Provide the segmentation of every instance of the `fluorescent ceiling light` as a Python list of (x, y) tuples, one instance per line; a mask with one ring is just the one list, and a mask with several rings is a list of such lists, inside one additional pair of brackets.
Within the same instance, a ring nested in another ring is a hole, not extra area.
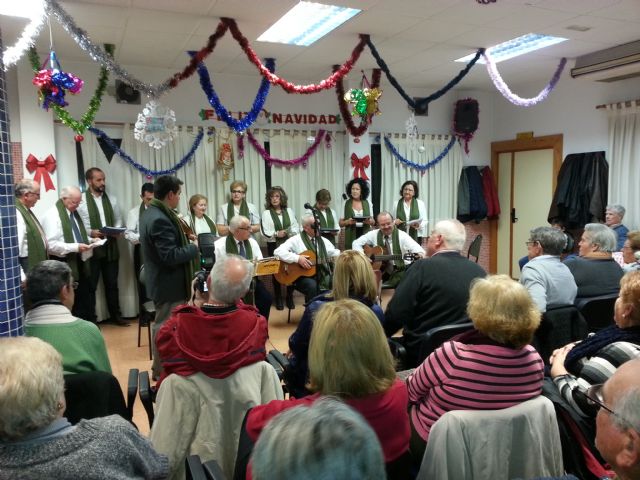
[(256, 40), (261, 41), (306, 46), (310, 45), (354, 16), (359, 13), (360, 9), (349, 8), (304, 1), (300, 1)]
[(41, 0), (21, 0), (19, 1), (3, 0), (0, 3), (0, 15), (2, 15), (29, 18), (33, 18), (41, 13), (44, 8), (43, 1)]
[[(564, 38), (530, 33), (528, 34), (499, 44), (486, 49), (495, 63), (509, 59), (537, 50), (566, 41), (568, 39)], [(475, 57), (475, 53), (455, 60), (457, 62), (468, 62)], [(482, 56), (477, 62), (485, 64), (484, 58)]]

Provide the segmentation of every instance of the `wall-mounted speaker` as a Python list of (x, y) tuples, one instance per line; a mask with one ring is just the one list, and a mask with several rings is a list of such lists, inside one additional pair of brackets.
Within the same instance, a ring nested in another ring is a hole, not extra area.
[(459, 134), (464, 134), (473, 133), (478, 129), (479, 119), (479, 107), (478, 102), (474, 99), (468, 98), (456, 102), (455, 107), (454, 118), (455, 132)]
[(120, 80), (116, 80), (115, 87), (115, 94), (116, 102), (119, 103), (138, 105), (142, 104), (141, 103), (141, 96), (140, 92), (129, 85), (125, 83)]

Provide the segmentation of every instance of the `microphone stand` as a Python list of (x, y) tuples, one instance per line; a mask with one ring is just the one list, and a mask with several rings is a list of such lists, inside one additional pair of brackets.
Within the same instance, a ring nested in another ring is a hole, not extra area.
[(308, 203), (303, 206), (311, 211), (314, 218), (314, 223), (313, 225), (315, 242), (314, 240), (314, 251), (316, 258), (316, 270), (315, 274), (316, 288), (316, 296), (320, 295), (320, 278), (321, 280), (319, 262), (320, 260), (318, 252), (319, 252), (319, 247), (318, 242), (323, 241), (320, 232), (320, 223), (319, 212), (317, 208)]

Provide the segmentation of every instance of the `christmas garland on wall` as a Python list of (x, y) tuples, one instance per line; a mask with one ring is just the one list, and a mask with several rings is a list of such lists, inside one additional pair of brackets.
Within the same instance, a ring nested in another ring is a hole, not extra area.
[[(265, 103), (270, 89), (270, 83), (266, 77), (262, 78), (260, 86), (250, 111), (242, 119), (238, 120), (234, 119), (227, 109), (222, 105), (218, 96), (211, 83), (210, 76), (207, 68), (202, 62), (198, 64), (198, 74), (200, 78), (200, 84), (210, 104), (214, 109), (217, 115), (232, 129), (238, 133), (244, 132), (255, 122)], [(275, 60), (270, 58), (265, 59), (266, 66), (271, 73), (275, 70)], [(191, 55), (195, 52), (189, 52)]]
[[(79, 121), (72, 117), (68, 111), (63, 107), (52, 103), (51, 107), (59, 120), (66, 126), (72, 129), (77, 135), (76, 140), (81, 142), (84, 133), (92, 124), (101, 105), (104, 92), (107, 86), (109, 76), (109, 72), (107, 68), (103, 66), (100, 70), (98, 84), (94, 93), (89, 102), (89, 106), (87, 110), (81, 117)], [(34, 71), (39, 72), (41, 63), (39, 55), (35, 49), (31, 48), (29, 51), (29, 60)], [(105, 49), (109, 55), (113, 55), (115, 46), (106, 44)]]
[(204, 135), (204, 131), (200, 130), (192, 146), (185, 156), (171, 168), (162, 170), (151, 170), (138, 163), (125, 152), (104, 132), (94, 127), (90, 127), (87, 129), (104, 141), (113, 151), (130, 165), (145, 175), (149, 179), (155, 176), (166, 175), (172, 175), (182, 168), (191, 160), (200, 144)]
[[(302, 156), (291, 160), (283, 160), (271, 156), (257, 140), (250, 131), (245, 132), (249, 141), (254, 148), (261, 156), (270, 167), (274, 165), (285, 166), (288, 168), (295, 166), (301, 165), (305, 167), (308, 165), (309, 157), (315, 152), (325, 135), (329, 137), (324, 139), (327, 143), (327, 148), (330, 148), (330, 139), (329, 134), (321, 128), (317, 133), (315, 138), (312, 144)], [(240, 136), (238, 146), (240, 147), (241, 138)]]
[(402, 156), (396, 148), (387, 137), (384, 137), (384, 143), (389, 150), (396, 159), (408, 167), (416, 169), (424, 174), (428, 169), (433, 167), (442, 161), (444, 157), (448, 154), (456, 141), (456, 137), (454, 135), (441, 153), (432, 160), (425, 164), (420, 164), (412, 161)]

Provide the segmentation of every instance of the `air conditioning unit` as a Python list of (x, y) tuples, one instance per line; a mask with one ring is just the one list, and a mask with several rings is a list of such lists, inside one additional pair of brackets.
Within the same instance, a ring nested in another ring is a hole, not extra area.
[(574, 78), (584, 78), (596, 81), (605, 82), (613, 82), (630, 78), (640, 77), (640, 40), (603, 50), (584, 55), (577, 58), (573, 69), (571, 69), (571, 76)]

